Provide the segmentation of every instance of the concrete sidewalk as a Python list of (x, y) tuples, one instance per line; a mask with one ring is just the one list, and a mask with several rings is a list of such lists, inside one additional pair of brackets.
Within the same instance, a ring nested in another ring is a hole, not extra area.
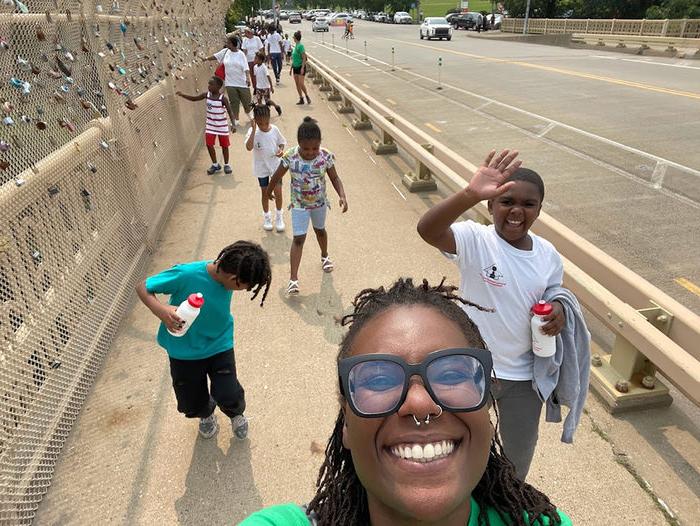
[[(241, 292), (234, 297), (237, 374), (246, 390), (250, 431), (248, 440), (237, 441), (221, 415), (221, 432), (210, 442), (197, 437), (197, 422), (177, 414), (165, 352), (154, 343), (158, 322), (142, 304), (136, 302), (118, 336), (58, 462), (52, 485), (37, 514), (36, 524), (233, 524), (264, 505), (290, 501), (304, 503), (310, 499), (326, 442), (337, 414), (335, 357), (342, 332), (334, 320), (347, 311), (355, 294), (363, 288), (389, 284), (398, 276), (426, 277), (433, 283), (445, 276), (457, 284), (459, 274), (451, 264), (418, 238), (414, 226), (427, 205), (441, 198), (439, 192), (429, 196), (406, 195), (399, 179), (405, 162), (398, 156), (382, 159), (370, 154), (368, 139), (350, 130), (347, 121), (311, 87), (312, 106), (295, 106), (296, 94), (287, 74), (274, 98), (283, 105), (284, 116), (272, 119), (293, 146), (300, 119), (309, 113), (319, 120), (324, 134), (324, 146), (336, 154), (338, 170), (348, 193), (349, 211), (342, 216), (335, 205), (328, 217), (330, 253), (337, 265), (332, 275), (321, 272), (318, 247), (313, 236), (308, 237), (300, 274), (301, 295), (285, 298), (291, 235), (262, 231), (258, 184), (251, 172), (251, 156), (243, 147), (243, 128), (232, 139), (233, 176), (207, 176), (208, 157), (204, 148), (189, 175), (184, 190), (163, 233), (148, 272), (153, 273), (178, 262), (214, 257), (223, 246), (239, 238), (259, 241), (269, 252), (273, 266), (274, 283), (263, 309)], [(668, 524), (653, 501), (618, 460), (611, 447), (585, 415), (571, 447), (560, 443), (561, 425), (544, 424), (530, 479), (579, 524)], [(592, 396), (588, 406), (600, 407)], [(289, 196), (285, 179), (285, 203)]]

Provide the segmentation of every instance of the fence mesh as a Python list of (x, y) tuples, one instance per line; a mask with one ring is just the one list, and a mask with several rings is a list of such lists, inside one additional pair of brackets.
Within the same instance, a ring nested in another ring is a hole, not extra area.
[(0, 195), (0, 524), (29, 524), (49, 484), (58, 455), (128, 304), (130, 293), (168, 209), (203, 127), (203, 108), (174, 97), (176, 88), (189, 93), (204, 87), (212, 68), (197, 58), (223, 44), (223, 18), (229, 0), (147, 0), (102, 2), (98, 0), (1, 0), (0, 5)]

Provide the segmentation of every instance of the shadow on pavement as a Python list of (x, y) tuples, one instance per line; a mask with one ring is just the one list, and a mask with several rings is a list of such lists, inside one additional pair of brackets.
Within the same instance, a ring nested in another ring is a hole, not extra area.
[[(250, 514), (262, 508), (263, 503), (255, 483), (251, 463), (251, 448), (250, 441), (231, 438), (227, 451), (222, 451), (216, 440), (205, 440), (198, 437), (194, 449), (186, 479), (186, 492), (174, 503), (180, 525), (226, 525), (237, 524)], [(218, 414), (219, 422), (222, 427), (229, 425), (229, 420), (224, 415)]]
[(340, 344), (343, 332), (338, 321), (344, 314), (341, 298), (334, 286), (332, 273), (323, 273), (319, 293), (304, 294), (304, 288), (300, 295), (290, 297), (286, 295), (285, 286), (279, 289), (280, 299), (292, 309), (306, 325), (320, 327), (323, 331), (323, 336), (327, 342), (333, 345)]

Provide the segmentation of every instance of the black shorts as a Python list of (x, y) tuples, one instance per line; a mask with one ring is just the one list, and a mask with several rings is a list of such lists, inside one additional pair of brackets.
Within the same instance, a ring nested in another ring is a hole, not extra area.
[(302, 74), (302, 70), (303, 66), (298, 67), (294, 67), (294, 65), (292, 68), (294, 75), (305, 75), (305, 69), (303, 73)]

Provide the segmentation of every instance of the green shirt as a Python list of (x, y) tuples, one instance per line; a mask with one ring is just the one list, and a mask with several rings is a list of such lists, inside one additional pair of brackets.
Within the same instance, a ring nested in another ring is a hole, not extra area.
[(199, 261), (178, 265), (146, 279), (145, 287), (148, 292), (170, 295), (169, 305), (179, 306), (190, 294), (199, 292), (203, 294), (204, 302), (199, 314), (186, 333), (180, 337), (172, 336), (161, 322), (156, 340), (167, 352), (170, 357), (183, 360), (194, 360), (206, 358), (233, 348), (234, 321), (230, 309), (232, 292), (211, 277), (207, 270), (207, 264), (212, 261)]
[[(293, 504), (284, 504), (266, 508), (253, 514), (238, 525), (241, 526), (309, 526), (311, 523), (308, 519), (304, 511), (300, 506)], [(487, 509), (489, 526), (509, 526), (500, 517), (496, 511), (492, 509)], [(471, 500), (471, 510), (469, 520), (467, 526), (478, 526), (479, 506), (473, 498)], [(561, 526), (571, 526), (572, 523), (568, 516), (561, 511), (557, 510), (561, 519)], [(542, 517), (542, 525), (549, 526), (549, 519)]]
[(301, 42), (297, 42), (293, 50), (292, 55), (292, 66), (296, 68), (301, 67), (303, 63), (303, 59), (302, 55), (305, 51), (304, 45)]

